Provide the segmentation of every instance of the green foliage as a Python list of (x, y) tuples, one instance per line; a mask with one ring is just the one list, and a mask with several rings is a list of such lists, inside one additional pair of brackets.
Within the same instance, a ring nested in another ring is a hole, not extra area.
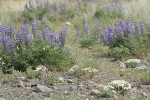
[(141, 81), (143, 85), (150, 85), (150, 71), (144, 71), (146, 72), (142, 72), (141, 77)]
[(7, 74), (9, 75), (4, 75), (3, 78), (3, 83), (9, 83), (10, 82), (14, 79), (11, 75)]
[(105, 15), (105, 11), (104, 11), (101, 9), (97, 9), (94, 15), (94, 17), (99, 18), (106, 16)]
[(72, 56), (67, 54), (67, 49), (56, 46), (49, 44), (44, 43), (41, 41), (37, 41), (39, 42), (34, 42), (32, 46), (34, 46), (33, 47), (29, 49), (27, 46), (23, 46), (19, 48), (16, 48), (15, 54), (13, 55), (8, 54), (4, 51), (2, 51), (1, 50), (0, 55), (2, 58), (2, 62), (4, 62), (3, 67), (10, 68), (14, 68), (16, 70), (22, 71), (26, 71), (28, 67), (33, 66), (31, 67), (36, 67), (36, 66), (41, 64), (46, 66), (49, 69), (55, 69), (62, 70), (73, 65), (74, 64), (74, 60), (70, 57)]
[(28, 79), (32, 79), (37, 78), (40, 76), (40, 72), (34, 70), (30, 67), (28, 67), (26, 72), (26, 76)]
[(119, 9), (110, 10), (102, 9), (98, 8), (94, 14), (94, 17), (99, 18), (97, 19), (103, 18), (114, 19), (123, 18), (123, 12)]
[(97, 44), (97, 40), (98, 42), (97, 38), (93, 37), (85, 37), (81, 39), (80, 40), (79, 42), (82, 48), (86, 48), (94, 45)]
[(115, 47), (111, 49), (111, 53), (110, 54), (111, 56), (117, 58), (115, 59), (120, 59), (131, 56), (132, 55), (129, 49), (121, 45), (119, 47)]
[(65, 21), (69, 19), (73, 19), (75, 15), (75, 11), (73, 9), (69, 8), (67, 9), (61, 9), (59, 12), (60, 19), (59, 17), (60, 20), (65, 20)]
[(126, 63), (126, 67), (129, 68), (134, 68), (138, 66), (139, 65), (135, 62), (129, 62), (131, 63)]
[(69, 19), (73, 19), (75, 15), (75, 14), (74, 10), (70, 8), (62, 9), (59, 10), (55, 12), (51, 12), (47, 7), (41, 8), (43, 7), (37, 7), (35, 8), (29, 8), (23, 11), (19, 19), (20, 20), (24, 22), (24, 23), (34, 21), (32, 20), (37, 20), (41, 21), (46, 18), (47, 20), (51, 21), (55, 21), (56, 19), (59, 20), (65, 21)]
[(43, 16), (47, 16), (45, 15), (47, 14), (51, 15), (48, 9), (47, 8), (37, 7), (35, 8), (29, 8), (23, 11), (19, 19), (24, 22), (27, 23), (25, 22), (30, 22), (34, 20), (41, 20), (45, 17)]
[(58, 83), (58, 79), (57, 76), (53, 75), (49, 78), (48, 79), (47, 81), (48, 85), (54, 86)]
[(138, 37), (137, 36), (133, 36), (132, 41), (131, 40), (130, 44), (132, 48), (131, 49), (131, 53), (137, 57), (140, 58), (147, 57), (148, 52), (149, 54), (150, 46), (150, 39), (148, 35), (146, 34), (148, 33), (142, 33), (142, 35)]
[(102, 91), (101, 92), (100, 97), (109, 98), (113, 96), (113, 92), (110, 90), (104, 90)]

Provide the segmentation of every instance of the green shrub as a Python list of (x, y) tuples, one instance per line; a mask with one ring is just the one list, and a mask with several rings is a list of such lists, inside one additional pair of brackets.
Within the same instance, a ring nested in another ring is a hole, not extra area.
[(3, 83), (8, 83), (12, 81), (13, 81), (14, 77), (13, 79), (12, 75), (7, 74), (9, 75), (4, 75), (3, 78)]
[(73, 9), (69, 8), (67, 9), (61, 9), (59, 12), (59, 17), (60, 15), (59, 19), (65, 21), (69, 19), (73, 19), (75, 15), (75, 11)]
[(35, 8), (29, 8), (23, 11), (20, 17), (19, 16), (19, 20), (23, 21), (25, 23), (30, 22), (34, 20), (42, 20), (44, 17), (44, 15), (45, 17), (48, 13), (50, 17), (51, 15), (48, 9), (47, 8), (37, 7)]
[(129, 49), (121, 45), (119, 47), (115, 47), (111, 49), (111, 51), (110, 55), (115, 58), (118, 59), (120, 59), (131, 56), (132, 55)]
[(85, 37), (81, 39), (80, 40), (79, 42), (82, 48), (86, 48), (94, 45), (95, 44), (97, 44), (97, 38), (93, 37)]
[(123, 18), (123, 13), (120, 9), (110, 10), (111, 11), (104, 9), (100, 9), (98, 8), (94, 14), (94, 17), (99, 18), (97, 19), (102, 18), (114, 19)]
[(96, 11), (94, 15), (94, 17), (99, 18), (101, 18), (105, 16), (105, 12), (101, 9), (100, 9), (96, 10)]
[(107, 98), (111, 98), (113, 96), (113, 92), (110, 90), (105, 90), (101, 91), (100, 97)]
[(40, 64), (44, 65), (49, 69), (55, 69), (62, 70), (73, 65), (74, 64), (74, 60), (72, 59), (70, 55), (67, 54), (67, 49), (58, 47), (59, 46), (55, 46), (48, 44), (46, 44), (41, 41), (39, 42), (33, 43), (33, 48), (30, 48), (30, 49), (26, 46), (21, 47), (23, 48), (17, 49), (16, 48), (16, 52), (13, 56), (6, 53), (2, 51), (1, 52), (0, 56), (2, 57), (2, 62), (3, 60), (4, 64), (3, 66), (7, 68), (14, 68), (15, 70), (26, 71), (28, 67), (32, 66), (35, 67)]
[(143, 85), (150, 85), (150, 71), (144, 71), (146, 72), (142, 72), (141, 77), (141, 81)]
[(51, 77), (47, 79), (47, 81), (48, 85), (55, 86), (58, 82), (58, 77), (56, 75), (52, 75)]
[(28, 67), (26, 72), (26, 76), (28, 79), (32, 79), (37, 78), (40, 76), (40, 72), (34, 70), (30, 67)]

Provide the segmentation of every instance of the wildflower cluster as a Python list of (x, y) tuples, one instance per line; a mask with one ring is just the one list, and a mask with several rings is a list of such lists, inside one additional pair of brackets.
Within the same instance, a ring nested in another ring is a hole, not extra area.
[(20, 29), (20, 30), (16, 32), (13, 24), (9, 27), (3, 26), (5, 25), (0, 25), (0, 46), (1, 50), (0, 54), (4, 63), (4, 67), (11, 68), (9, 67), (13, 67), (18, 70), (22, 70), (22, 71), (26, 70), (26, 67), (31, 66), (36, 66), (39, 64), (47, 65), (55, 67), (59, 67), (64, 64), (68, 64), (63, 67), (68, 66), (72, 63), (72, 62), (69, 56), (66, 52), (68, 52), (68, 50), (64, 48), (66, 39), (67, 31), (67, 27), (65, 26), (60, 32), (58, 38), (55, 33), (48, 30), (50, 29), (46, 28), (42, 29), (44, 30), (39, 30), (38, 27), (37, 23), (34, 21), (33, 23), (32, 21), (31, 31), (30, 29), (30, 25), (28, 24), (23, 25)]
[[(126, 55), (129, 55), (130, 52), (132, 55), (141, 55), (143, 53), (147, 53), (147, 51), (145, 51), (150, 49), (149, 46), (150, 48), (149, 41), (150, 43), (149, 38), (149, 24), (145, 24), (143, 21), (138, 24), (136, 21), (134, 24), (130, 21), (130, 18), (129, 18), (125, 21), (121, 20), (120, 22), (117, 22), (113, 25), (115, 26), (110, 26), (105, 30), (104, 31), (101, 35), (101, 38), (104, 43), (110, 46), (110, 48), (114, 50), (114, 48), (120, 52), (124, 53), (123, 49), (127, 51), (124, 52), (129, 53)], [(118, 55), (120, 55), (119, 53)]]

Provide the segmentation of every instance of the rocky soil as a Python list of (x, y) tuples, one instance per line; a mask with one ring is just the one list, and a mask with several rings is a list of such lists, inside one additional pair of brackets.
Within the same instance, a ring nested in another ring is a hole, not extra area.
[[(48, 72), (43, 68), (41, 68), (45, 70), (38, 69), (39, 71), (43, 71), (43, 72), (46, 76), (50, 76), (51, 80), (48, 79), (48, 77), (39, 79), (38, 78), (32, 79), (28, 79), (24, 77), (17, 77), (12, 81), (8, 83), (3, 83), (3, 77), (1, 77), (0, 86), (0, 100), (150, 100), (150, 85), (143, 85), (138, 81), (132, 80), (128, 80), (128, 82), (124, 80), (119, 80), (118, 77), (108, 75), (111, 73), (103, 73), (93, 68), (86, 68), (78, 70), (80, 66), (76, 65), (74, 66), (68, 70), (63, 72), (58, 72), (56, 76), (52, 79), (51, 76), (54, 72)], [(122, 66), (126, 67), (125, 63), (120, 63), (119, 61), (119, 66), (117, 62), (110, 62), (115, 64), (118, 66), (123, 67)], [(93, 73), (95, 74), (91, 76), (93, 77), (90, 77), (91, 73), (89, 76), (84, 74), (84, 71), (88, 71)], [(142, 68), (137, 70), (147, 70), (145, 69), (148, 67), (144, 67), (144, 69), (142, 69), (143, 67)], [(123, 89), (119, 89), (119, 85), (121, 88)], [(110, 83), (114, 81), (116, 82), (112, 83)], [(106, 84), (102, 84), (102, 82), (104, 83)], [(124, 69), (126, 68), (121, 68)]]

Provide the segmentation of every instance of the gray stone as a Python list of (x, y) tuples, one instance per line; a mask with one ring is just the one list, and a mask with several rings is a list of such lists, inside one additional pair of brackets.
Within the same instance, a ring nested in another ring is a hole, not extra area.
[(1, 88), (2, 84), (0, 81), (0, 86)]
[(77, 86), (75, 85), (73, 85), (69, 87), (69, 90), (72, 91), (77, 90)]
[(64, 77), (60, 76), (58, 77), (58, 81), (63, 82), (64, 81)]
[(19, 87), (23, 87), (24, 88), (25, 87), (23, 81), (19, 80), (21, 81), (16, 81), (18, 82), (17, 85)]
[(16, 80), (22, 80), (22, 81), (26, 79), (26, 77), (16, 77)]
[(36, 79), (29, 79), (25, 81), (29, 83), (30, 83), (32, 88), (34, 86), (35, 86), (39, 83), (39, 79), (35, 78)]
[(35, 91), (40, 92), (53, 92), (53, 89), (52, 89), (48, 87), (43, 85), (37, 84), (37, 90)]
[(64, 95), (69, 95), (69, 92), (68, 91), (64, 91)]
[(85, 89), (83, 84), (79, 84), (77, 87), (77, 88), (79, 91), (83, 91)]
[(45, 100), (51, 100), (51, 99), (47, 97), (45, 98), (43, 99)]
[(4, 98), (0, 98), (0, 100), (6, 100)]
[(68, 84), (69, 83), (73, 83), (73, 80), (71, 79), (67, 79)]

